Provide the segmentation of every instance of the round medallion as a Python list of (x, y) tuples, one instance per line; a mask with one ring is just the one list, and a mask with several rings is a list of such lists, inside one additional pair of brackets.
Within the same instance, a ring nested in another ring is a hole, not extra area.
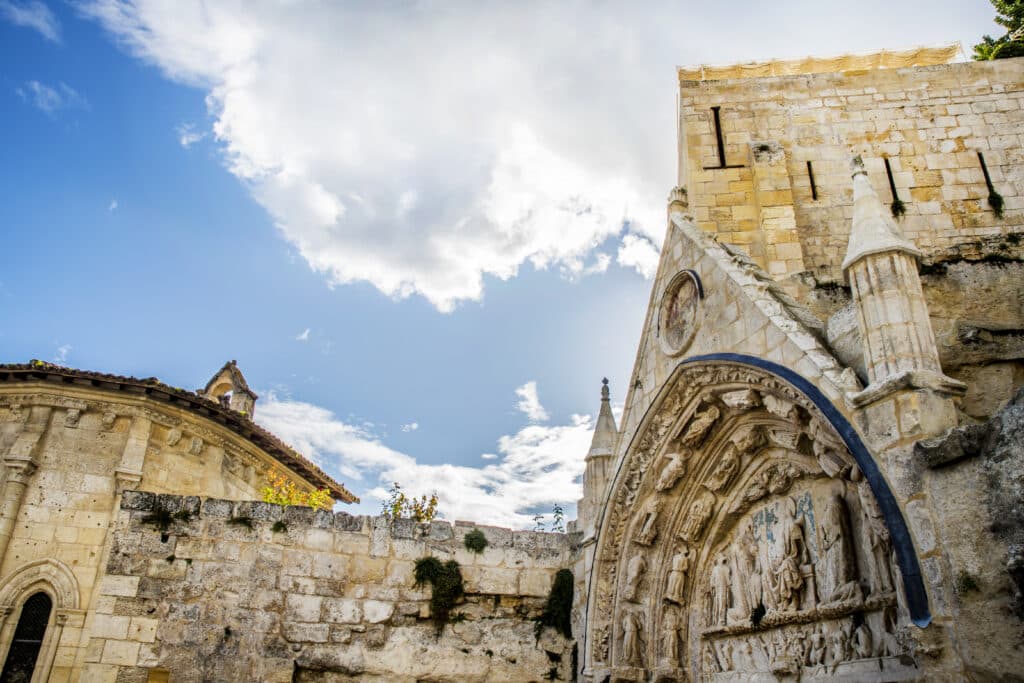
[(692, 341), (699, 322), (700, 299), (703, 298), (703, 290), (698, 276), (690, 270), (685, 270), (676, 275), (666, 289), (661, 301), (659, 327), (661, 347), (666, 354), (674, 356), (683, 353)]

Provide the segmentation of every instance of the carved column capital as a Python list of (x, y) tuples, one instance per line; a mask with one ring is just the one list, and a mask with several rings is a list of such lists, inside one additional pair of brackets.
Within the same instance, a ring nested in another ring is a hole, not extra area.
[(115, 469), (116, 489), (116, 493), (121, 494), (126, 490), (134, 490), (140, 484), (142, 477), (142, 472), (138, 471), (134, 471), (122, 468)]
[(32, 460), (22, 459), (5, 458), (3, 462), (6, 471), (7, 481), (24, 485), (27, 484), (31, 476), (38, 467)]

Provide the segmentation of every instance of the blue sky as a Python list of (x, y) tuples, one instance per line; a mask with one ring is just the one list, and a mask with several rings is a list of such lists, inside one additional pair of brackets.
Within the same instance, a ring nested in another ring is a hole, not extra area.
[(5, 247), (0, 253), (0, 359), (9, 363), (39, 358), (81, 368), (159, 378), (175, 386), (198, 387), (225, 361), (234, 357), (260, 396), (256, 416), (365, 498), (360, 510), (376, 511), (382, 485), (396, 478), (415, 493), (438, 488), (446, 516), (522, 526), (557, 502), (572, 511), (603, 375), (620, 401), (625, 392), (663, 230), (664, 195), (674, 183), (674, 66), (978, 40), (982, 32), (998, 33), (989, 4), (980, 0), (750, 3), (737, 0), (721, 10), (696, 3), (307, 3), (0, 0), (0, 203)]

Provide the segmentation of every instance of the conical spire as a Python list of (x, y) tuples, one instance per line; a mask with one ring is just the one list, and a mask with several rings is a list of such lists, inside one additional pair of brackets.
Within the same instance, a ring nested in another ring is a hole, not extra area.
[(858, 154), (852, 162), (854, 209), (850, 237), (846, 255), (841, 267), (845, 270), (863, 257), (872, 254), (895, 251), (903, 251), (918, 257), (922, 254), (910, 241), (906, 240), (882, 203), (868, 180), (863, 161)]
[(610, 393), (608, 385), (608, 379), (602, 379), (601, 404), (590, 449), (587, 456), (588, 459), (595, 456), (608, 456), (613, 455), (617, 429), (610, 405)]

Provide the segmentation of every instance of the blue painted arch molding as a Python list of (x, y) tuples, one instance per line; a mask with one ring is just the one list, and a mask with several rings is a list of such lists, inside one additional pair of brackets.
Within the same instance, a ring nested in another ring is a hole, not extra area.
[(914, 624), (923, 628), (931, 623), (931, 615), (920, 567), (911, 536), (898, 505), (876, 462), (854, 428), (844, 416), (818, 388), (805, 378), (785, 366), (760, 358), (743, 354), (729, 353), (713, 353), (688, 358), (681, 362), (679, 367), (703, 362), (726, 361), (758, 368), (771, 373), (786, 381), (803, 394), (815, 405), (843, 440), (870, 486), (888, 527), (902, 578), (907, 607)]

